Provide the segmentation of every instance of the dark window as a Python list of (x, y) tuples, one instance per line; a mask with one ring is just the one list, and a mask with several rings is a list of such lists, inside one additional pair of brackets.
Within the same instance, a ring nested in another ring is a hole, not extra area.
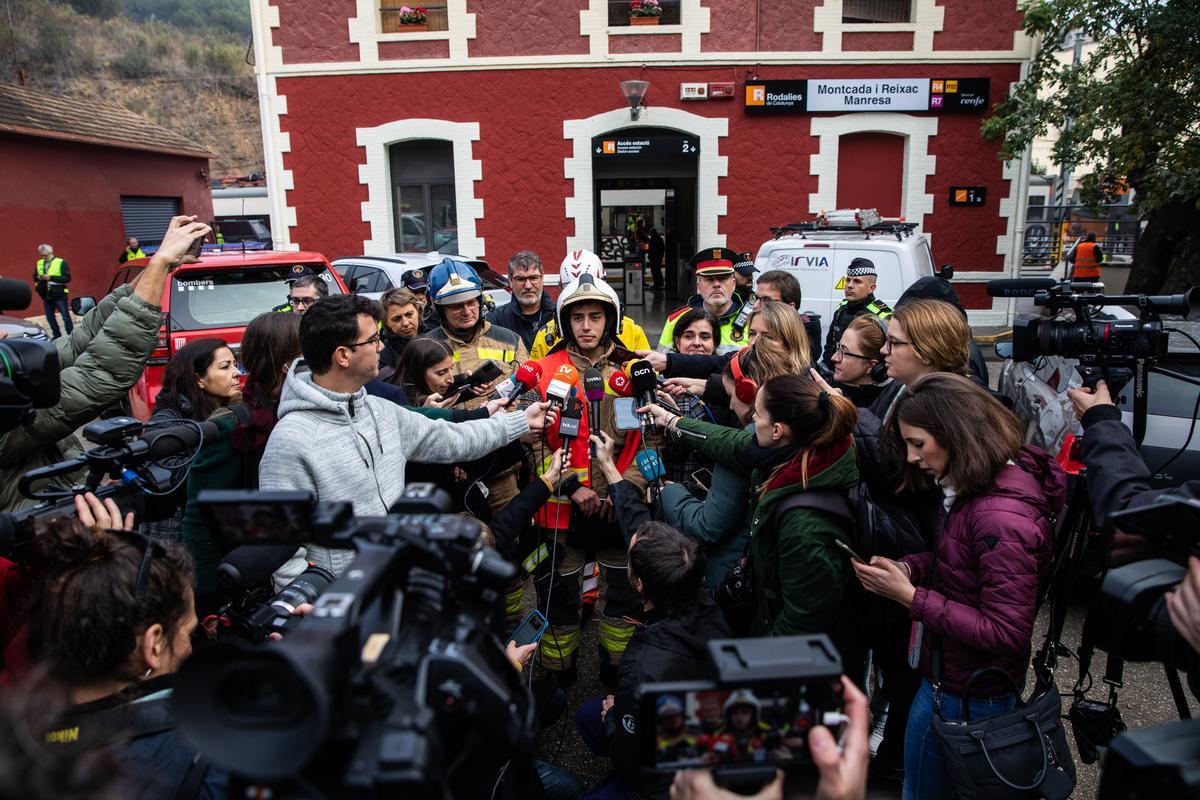
[(844, 0), (842, 21), (847, 24), (872, 23), (908, 23), (912, 21), (912, 0)]
[[(608, 25), (612, 27), (633, 25), (638, 23), (631, 22), (633, 15), (631, 14), (632, 0), (608, 0)], [(657, 23), (650, 23), (661, 25), (680, 25), (680, 0), (658, 0), (658, 6), (661, 11)]]
[(125, 236), (137, 238), (142, 245), (161, 243), (173, 216), (180, 214), (181, 199), (176, 197), (123, 196), (120, 198)]
[(348, 283), (352, 290), (359, 293), (380, 293), (385, 292), (392, 288), (392, 284), (383, 270), (377, 268), (359, 265), (355, 270), (352, 282)]
[(381, 27), (383, 33), (389, 33), (411, 31), (411, 27), (402, 25), (401, 18), (401, 7), (408, 6), (411, 10), (419, 5), (425, 9), (427, 13), (425, 27), (427, 31), (448, 31), (448, 16), (445, 2), (437, 3), (402, 2), (398, 0), (382, 0), (380, 5)]
[(445, 253), (456, 253), (458, 244), (452, 143), (444, 140), (415, 140), (390, 146), (390, 156), (394, 203), (394, 239), (396, 250), (402, 252), (418, 252), (439, 251)]
[[(198, 269), (176, 274), (171, 281), (169, 307), (172, 330), (201, 330), (244, 326), (256, 316), (286, 303), (289, 289), (287, 282), (291, 263), (283, 264), (214, 269), (209, 271)], [(327, 281), (330, 295), (341, 294), (342, 290), (329, 270), (322, 270), (321, 276)]]

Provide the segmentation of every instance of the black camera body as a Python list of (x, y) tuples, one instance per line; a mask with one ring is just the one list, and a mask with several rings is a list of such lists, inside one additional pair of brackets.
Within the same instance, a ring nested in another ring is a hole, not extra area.
[(643, 768), (668, 773), (687, 768), (712, 768), (717, 781), (726, 786), (760, 786), (773, 780), (776, 769), (811, 765), (806, 736), (816, 724), (837, 728), (846, 722), (842, 714), (842, 660), (827, 635), (816, 635), (750, 639), (712, 640), (707, 646), (715, 680), (642, 684), (637, 690), (639, 746)]
[[(394, 513), (379, 518), (355, 518), (348, 503), (321, 504), (296, 492), (204, 492), (198, 500), (223, 526), (226, 540), (295, 545), (304, 542), (357, 550), (355, 560), (316, 600), (312, 612), (281, 640), (253, 645), (231, 638), (195, 654), (180, 672), (175, 693), (177, 715), (186, 736), (208, 758), (243, 779), (290, 797), (307, 785), (326, 797), (357, 793), (412, 797), (477, 796), (482, 764), (498, 757), (490, 781), (507, 759), (529, 757), (538, 731), (531, 697), (490, 626), (499, 611), (502, 589), (516, 576), (516, 568), (479, 544), (480, 525), (472, 519), (436, 513)], [(418, 485), (412, 505), (439, 508), (441, 499)], [(468, 765), (464, 770), (447, 770), (452, 761)]]

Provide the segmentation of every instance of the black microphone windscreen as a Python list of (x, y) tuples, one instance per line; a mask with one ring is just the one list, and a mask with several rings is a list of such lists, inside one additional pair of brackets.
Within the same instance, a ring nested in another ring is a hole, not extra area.
[(648, 361), (642, 359), (630, 363), (629, 374), (634, 392), (638, 395), (655, 392), (656, 387), (656, 374), (652, 366)]
[(207, 421), (192, 422), (147, 430), (142, 437), (146, 442), (152, 458), (157, 459), (187, 453), (197, 448), (201, 443), (201, 434), (206, 441), (218, 436), (219, 430), (215, 423)]
[(602, 400), (605, 392), (605, 386), (602, 372), (598, 369), (593, 367), (587, 369), (584, 374), (584, 386), (585, 394), (589, 401), (594, 400)]
[(1047, 291), (1058, 285), (1056, 281), (1048, 278), (1017, 278), (1013, 279), (997, 279), (988, 281), (986, 285), (987, 294), (992, 297), (1032, 297), (1039, 291)]
[(284, 545), (244, 545), (233, 549), (223, 558), (218, 568), (218, 590), (224, 599), (233, 600), (246, 591), (269, 586), (272, 574), (291, 558), (297, 551), (296, 544)]
[(0, 310), (24, 310), (31, 304), (32, 293), (28, 284), (23, 281), (6, 278), (0, 278)]

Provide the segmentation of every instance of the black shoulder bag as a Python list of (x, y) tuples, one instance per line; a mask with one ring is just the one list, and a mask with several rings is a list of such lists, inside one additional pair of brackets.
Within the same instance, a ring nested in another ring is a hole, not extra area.
[[(1009, 800), (1013, 798), (1046, 798), (1050, 800), (1063, 800), (1071, 795), (1076, 783), (1076, 773), (1062, 720), (1061, 698), (1051, 675), (1039, 682), (1028, 702), (1021, 700), (1021, 689), (1006, 671), (998, 667), (986, 667), (975, 671), (963, 686), (961, 722), (942, 718), (940, 705), (943, 653), (941, 637), (935, 634), (931, 642), (931, 668), (935, 682), (933, 731), (939, 743), (948, 779), (959, 800)], [(1015, 708), (1008, 712), (974, 721), (970, 719), (971, 688), (977, 679), (989, 673), (1002, 675), (1018, 699)], [(936, 544), (931, 571), (932, 589), (938, 591)]]

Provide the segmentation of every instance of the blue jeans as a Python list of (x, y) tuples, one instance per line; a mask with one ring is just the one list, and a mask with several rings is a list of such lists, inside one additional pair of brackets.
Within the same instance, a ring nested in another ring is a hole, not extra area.
[(73, 323), (70, 314), (68, 300), (64, 298), (60, 299), (47, 299), (43, 299), (44, 312), (52, 332), (53, 338), (58, 338), (61, 333), (55, 314), (56, 310), (61, 314), (67, 334), (73, 332)]
[[(905, 770), (902, 800), (938, 800), (951, 798), (953, 791), (946, 774), (940, 747), (933, 730), (934, 690), (928, 680), (923, 680), (914, 700), (909, 714), (904, 751)], [(971, 699), (970, 704), (970, 716), (974, 720), (1003, 713), (1015, 708), (1016, 696), (1011, 693), (997, 697)], [(943, 692), (941, 696), (941, 715), (948, 720), (962, 720), (962, 697)]]

